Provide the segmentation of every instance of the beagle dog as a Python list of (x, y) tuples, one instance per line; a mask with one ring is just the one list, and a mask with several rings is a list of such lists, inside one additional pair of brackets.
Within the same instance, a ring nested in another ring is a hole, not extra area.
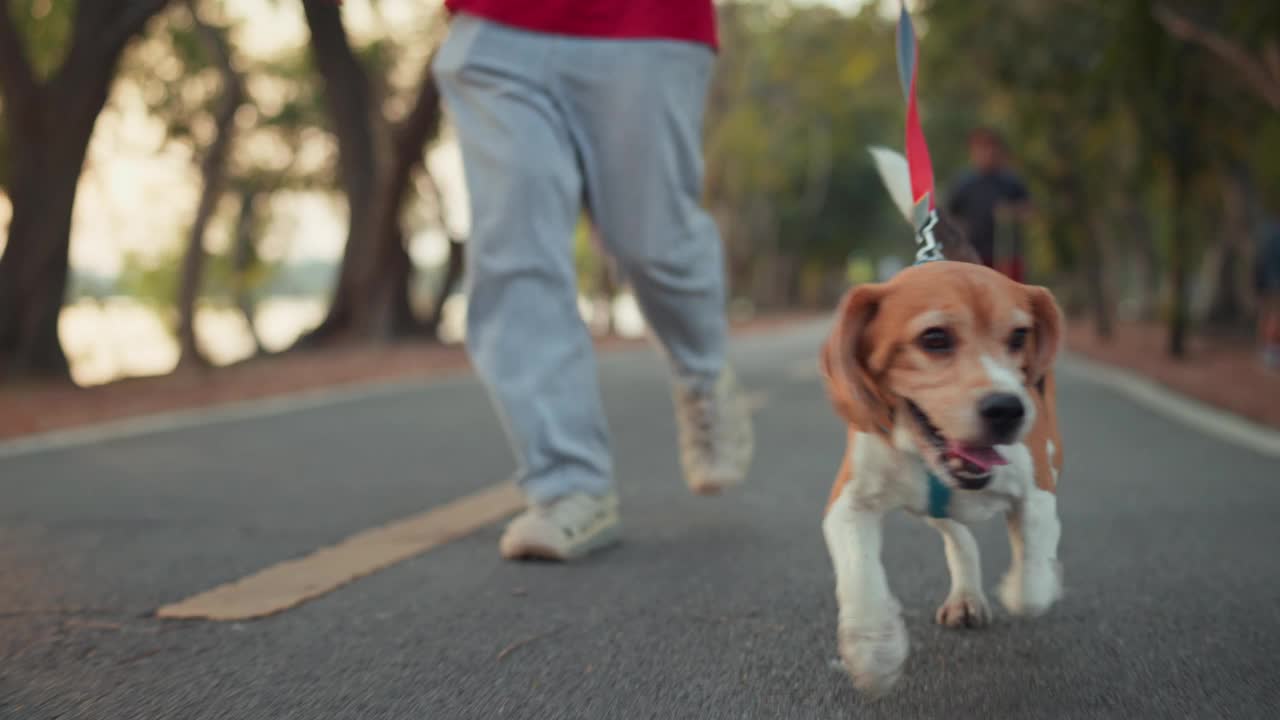
[(833, 406), (848, 425), (847, 448), (827, 505), (822, 531), (836, 572), (839, 654), (856, 687), (872, 695), (888, 690), (898, 680), (908, 653), (908, 636), (881, 559), (883, 517), (899, 508), (921, 517), (941, 533), (951, 580), (950, 593), (936, 613), (936, 622), (948, 627), (973, 628), (987, 624), (992, 616), (983, 590), (978, 547), (967, 525), (1005, 514), (1013, 562), (998, 591), (1003, 604), (1013, 614), (1036, 615), (1046, 611), (1061, 595), (1061, 571), (1057, 556), (1060, 531), (1055, 494), (1063, 453), (1056, 422), (1053, 365), (1061, 337), (1061, 311), (1049, 290), (1017, 283), (989, 268), (964, 262), (936, 261), (909, 267), (886, 283), (857, 286), (844, 297), (821, 355), (822, 372)]

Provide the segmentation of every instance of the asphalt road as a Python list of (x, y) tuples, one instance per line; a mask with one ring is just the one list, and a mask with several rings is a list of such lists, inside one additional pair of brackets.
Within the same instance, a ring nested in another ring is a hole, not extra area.
[[(903, 517), (889, 524), (885, 555), (892, 585), (903, 604), (914, 647), (904, 680), (887, 699), (864, 702), (835, 667), (833, 578), (818, 524), (843, 439), (812, 369), (822, 328), (813, 326), (738, 341), (734, 353), (745, 382), (768, 399), (757, 416), (758, 453), (748, 486), (715, 500), (691, 497), (679, 478), (664, 369), (648, 350), (610, 354), (601, 363), (623, 494), (626, 544), (575, 566), (506, 564), (497, 558), (498, 525), (397, 565), (280, 615), (244, 623), (174, 622), (149, 618), (154, 608), (501, 481), (512, 469), (503, 434), (479, 385), (464, 376), (321, 408), (0, 459), (0, 717), (28, 719), (541, 718), (1280, 718), (1280, 463), (1190, 431), (1068, 371), (1060, 377), (1060, 409), (1068, 460), (1059, 490), (1067, 596), (1047, 617), (1016, 621), (999, 610), (992, 628), (947, 632), (930, 621), (948, 586), (940, 539), (922, 523)], [(989, 591), (1009, 562), (1002, 522), (978, 528)]]

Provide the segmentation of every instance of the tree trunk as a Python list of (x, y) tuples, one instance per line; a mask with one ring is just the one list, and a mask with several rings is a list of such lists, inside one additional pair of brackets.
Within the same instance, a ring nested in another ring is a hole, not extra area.
[(1157, 317), (1160, 295), (1160, 261), (1150, 220), (1145, 209), (1135, 202), (1130, 207), (1128, 211), (1130, 222), (1128, 227), (1136, 249), (1135, 258), (1139, 266), (1138, 279), (1138, 302), (1137, 313), (1140, 320), (1150, 322)]
[(1166, 6), (1158, 5), (1152, 8), (1153, 16), (1172, 36), (1200, 46), (1214, 55), (1223, 63), (1224, 68), (1233, 71), (1234, 77), (1250, 89), (1257, 98), (1269, 104), (1274, 111), (1280, 112), (1280, 75), (1277, 71), (1277, 52), (1274, 38), (1269, 39), (1263, 51), (1255, 56), (1245, 45), (1233, 40), (1206, 26), (1196, 22)]
[(1189, 272), (1190, 234), (1187, 225), (1187, 211), (1184, 206), (1189, 200), (1190, 173), (1185, 161), (1181, 156), (1184, 151), (1175, 149), (1173, 161), (1173, 183), (1171, 205), (1174, 209), (1174, 218), (1170, 248), (1170, 275), (1171, 303), (1168, 330), (1168, 354), (1175, 359), (1185, 359), (1187, 352), (1190, 315), (1189, 309), (1190, 305), (1188, 276)]
[(225, 189), (228, 160), (233, 142), (235, 116), (245, 98), (242, 82), (232, 63), (230, 52), (218, 30), (205, 23), (198, 13), (194, 0), (187, 0), (192, 19), (203, 46), (220, 68), (222, 91), (214, 116), (214, 136), (201, 163), (202, 189), (181, 267), (177, 300), (178, 318), (179, 367), (208, 367), (209, 363), (199, 350), (195, 327), (196, 312), (206, 258), (204, 241), (207, 229)]
[(1189, 279), (1192, 245), (1192, 234), (1189, 225), (1192, 181), (1198, 169), (1203, 167), (1202, 151), (1188, 117), (1195, 102), (1190, 84), (1187, 80), (1188, 51), (1184, 48), (1175, 49), (1171, 67), (1165, 78), (1164, 96), (1169, 110), (1170, 121), (1164, 145), (1169, 161), (1172, 182), (1170, 200), (1173, 216), (1169, 258), (1171, 301), (1168, 330), (1168, 353), (1172, 358), (1180, 360), (1187, 358), (1190, 317)]
[[(1247, 325), (1244, 308), (1238, 297), (1242, 260), (1237, 242), (1223, 237), (1212, 264), (1211, 293), (1204, 320), (1211, 327), (1219, 329), (1229, 329), (1242, 327)], [(1232, 228), (1223, 228), (1224, 235), (1232, 235)]]
[(379, 255), (362, 284), (368, 296), (372, 296), (372, 316), (374, 323), (370, 337), (377, 340), (386, 340), (423, 335), (423, 326), (414, 314), (410, 300), (413, 275), (413, 262), (405, 244), (399, 222), (399, 213), (402, 201), (394, 201), (394, 208), (387, 208), (388, 218), (395, 218), (393, 226), (378, 243)]
[(1229, 330), (1247, 328), (1249, 324), (1247, 301), (1242, 291), (1249, 276), (1250, 232), (1248, 182), (1238, 167), (1227, 173), (1222, 184), (1224, 215), (1216, 262), (1213, 266), (1212, 291), (1205, 319), (1212, 327)]
[(423, 332), (427, 338), (434, 341), (439, 340), (439, 331), (442, 324), (445, 304), (453, 293), (462, 278), (465, 265), (465, 247), (462, 239), (455, 236), (450, 231), (442, 192), (429, 171), (425, 170), (418, 179), (420, 192), (431, 199), (435, 209), (436, 219), (442, 232), (448, 240), (448, 253), (445, 265), (445, 273), (436, 292), (431, 311), (423, 327)]
[(248, 278), (256, 262), (256, 250), (255, 225), (258, 193), (252, 189), (246, 189), (241, 192), (240, 209), (236, 225), (232, 258), (232, 289), (233, 301), (243, 317), (254, 344), (254, 355), (263, 355), (266, 351), (256, 327), (256, 304)]
[[(70, 380), (69, 367), (58, 338), (58, 323), (66, 288), (71, 221), (78, 181), (97, 114), (105, 103), (110, 75), (99, 72), (58, 78), (62, 81), (45, 89), (36, 105), (24, 113), (14, 113), (8, 126), (13, 154), (13, 170), (9, 196), (13, 211), (5, 253), (0, 259), (0, 376), (7, 380), (34, 379)], [(33, 122), (22, 121), (29, 114)]]
[(1105, 220), (1096, 219), (1079, 229), (1085, 239), (1084, 245), (1086, 249), (1085, 266), (1085, 275), (1086, 287), (1094, 322), (1095, 335), (1100, 341), (1109, 342), (1113, 333), (1112, 305), (1106, 280), (1105, 265), (1105, 239), (1102, 234), (1102, 228), (1106, 225)]
[(368, 329), (369, 297), (360, 297), (355, 286), (363, 263), (373, 255), (374, 216), (380, 160), (385, 153), (379, 153), (375, 136), (377, 104), (367, 76), (351, 48), (336, 4), (319, 0), (303, 0), (313, 58), (325, 83), (325, 98), (338, 147), (340, 179), (348, 204), (348, 235), (330, 309), (321, 325), (301, 340), (307, 344), (333, 340)]
[(428, 337), (434, 340), (438, 338), (439, 330), (443, 321), (443, 315), (445, 304), (454, 291), (462, 277), (465, 264), (464, 244), (461, 240), (454, 238), (449, 238), (449, 250), (446, 262), (446, 270), (440, 286), (437, 291), (431, 313), (425, 325), (425, 331)]
[(1094, 326), (1095, 336), (1102, 342), (1109, 342), (1113, 334), (1113, 325), (1109, 300), (1106, 290), (1103, 266), (1101, 262), (1092, 259), (1087, 262), (1085, 269), (1085, 281)]
[(122, 8), (118, 3), (87, 2), (76, 5), (71, 44), (61, 64), (48, 80), (38, 80), (27, 58), (21, 35), (16, 31), (9, 8), (0, 4), (0, 93), (5, 105), (4, 119), (13, 156), (9, 192), (12, 214), (6, 246), (0, 260), (0, 380), (10, 382), (28, 379), (70, 380), (69, 367), (58, 337), (58, 324), (66, 289), (71, 222), (78, 182), (95, 122), (105, 104), (118, 61), (128, 42), (167, 4), (167, 0), (137, 0)]
[(618, 290), (613, 263), (610, 257), (606, 253), (602, 258), (598, 273), (598, 285), (600, 298), (605, 310), (605, 315), (603, 331), (605, 336), (613, 336), (617, 334), (617, 330), (614, 320), (614, 301), (618, 294)]
[(77, 182), (91, 131), (73, 118), (63, 117), (62, 121), (25, 133), (10, 132), (15, 154), (13, 180), (9, 189), (13, 212), (5, 251), (0, 260), (0, 376), (7, 381), (30, 379), (70, 381), (69, 367), (58, 338), (58, 322), (66, 288), (70, 229)]
[(326, 99), (338, 144), (341, 179), (349, 204), (349, 232), (331, 306), (324, 322), (300, 342), (311, 344), (340, 340), (388, 340), (400, 336), (421, 334), (423, 327), (414, 316), (408, 299), (413, 268), (401, 226), (401, 213), (414, 172), (422, 165), (426, 142), (438, 133), (441, 117), (439, 94), (430, 71), (431, 57), (422, 71), (414, 105), (398, 127), (393, 129), (379, 111), (381, 104), (367, 74), (352, 51), (336, 5), (322, 0), (303, 0), (304, 8), (310, 32), (312, 53), (325, 83)]
[(750, 299), (754, 289), (752, 285), (754, 277), (754, 254), (750, 252), (750, 239), (742, 230), (737, 222), (735, 213), (725, 205), (716, 208), (714, 215), (717, 224), (721, 229), (722, 240), (727, 267), (727, 297), (731, 300), (745, 295)]

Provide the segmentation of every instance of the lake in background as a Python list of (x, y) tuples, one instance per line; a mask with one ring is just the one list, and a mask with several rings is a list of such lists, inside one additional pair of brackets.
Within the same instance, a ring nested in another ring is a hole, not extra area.
[[(80, 300), (64, 308), (58, 330), (76, 383), (83, 386), (98, 385), (122, 378), (166, 374), (176, 366), (179, 349), (170, 324), (159, 310), (126, 297), (114, 297), (101, 300)], [(268, 351), (284, 350), (323, 319), (328, 301), (318, 298), (271, 298), (258, 303), (255, 316), (256, 331)], [(207, 358), (217, 365), (227, 365), (251, 357), (255, 345), (242, 313), (230, 308), (208, 306), (198, 309), (196, 321), (197, 336)], [(585, 321), (597, 331), (611, 312), (615, 330), (625, 338), (643, 335), (645, 324), (632, 295), (623, 294), (610, 304), (580, 298), (579, 304)], [(465, 301), (457, 294), (447, 301), (440, 336), (447, 343), (461, 343), (465, 334)]]

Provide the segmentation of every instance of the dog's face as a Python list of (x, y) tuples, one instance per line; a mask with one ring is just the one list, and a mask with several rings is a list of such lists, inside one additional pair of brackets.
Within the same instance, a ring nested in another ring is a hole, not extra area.
[(1059, 345), (1061, 312), (1048, 289), (1021, 285), (988, 268), (966, 263), (939, 261), (909, 268), (887, 283), (857, 287), (845, 297), (821, 358), (829, 393), (838, 412), (858, 431), (880, 434), (902, 448), (917, 451), (940, 476), (965, 489), (985, 488), (996, 466), (1005, 463), (994, 447), (1018, 442), (1034, 423), (1035, 406), (1029, 394), (1050, 369)]

